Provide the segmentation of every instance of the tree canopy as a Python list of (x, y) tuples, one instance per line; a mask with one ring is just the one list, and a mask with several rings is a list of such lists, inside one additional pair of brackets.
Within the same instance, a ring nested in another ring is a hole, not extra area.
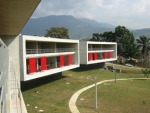
[(46, 30), (45, 37), (51, 37), (56, 38), (69, 39), (70, 38), (68, 33), (68, 29), (63, 27), (59, 28), (60, 27), (53, 27), (48, 30)]
[(136, 39), (137, 43), (138, 46), (137, 46), (141, 53), (142, 57), (142, 58), (144, 62), (143, 62), (145, 67), (149, 66), (148, 65), (147, 63), (149, 63), (147, 61), (149, 60), (149, 56), (150, 46), (150, 38), (147, 37), (143, 35), (142, 36), (141, 35), (139, 39)]
[(97, 33), (93, 33), (93, 37), (89, 40), (93, 41), (97, 41), (112, 42), (117, 42), (117, 51), (118, 49), (117, 54), (120, 56), (122, 56), (126, 58), (130, 57), (134, 57), (138, 55), (137, 54), (138, 50), (136, 46), (134, 37), (132, 32), (129, 31), (126, 27), (122, 26), (118, 26), (115, 28), (115, 32), (109, 31), (110, 32), (105, 32), (102, 34)]
[(118, 55), (121, 56), (126, 57), (124, 58), (130, 57), (134, 57), (136, 52), (137, 52), (137, 50), (134, 38), (133, 33), (129, 31), (126, 27), (122, 26), (117, 26), (115, 30), (115, 39), (118, 45), (117, 50), (118, 48)]

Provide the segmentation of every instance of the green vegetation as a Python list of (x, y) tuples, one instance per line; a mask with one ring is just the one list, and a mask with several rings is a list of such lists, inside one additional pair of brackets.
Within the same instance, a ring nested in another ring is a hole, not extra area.
[(48, 30), (46, 30), (45, 37), (51, 37), (56, 38), (69, 39), (68, 30), (67, 28), (61, 27), (62, 28), (57, 27), (53, 27)]
[(145, 76), (148, 78), (150, 73), (150, 69), (148, 68), (144, 68), (146, 69), (142, 69), (141, 71), (144, 75)]
[(148, 38), (145, 36), (140, 36), (140, 38), (138, 39), (136, 39), (138, 46), (137, 46), (139, 49), (141, 53), (143, 61), (143, 66), (145, 67), (149, 67), (149, 58), (150, 44), (150, 38)]
[[(96, 110), (94, 109), (95, 105), (95, 89), (93, 88), (86, 91), (80, 95), (77, 102), (77, 106), (80, 112), (83, 113), (149, 113), (150, 111), (150, 107), (149, 109), (150, 104), (150, 100), (149, 96), (150, 92), (149, 87), (149, 80), (136, 80), (130, 81), (132, 80), (129, 80), (125, 81), (117, 81), (117, 83), (111, 82), (105, 83), (101, 85), (98, 86), (98, 107)], [(80, 98), (84, 98), (84, 101), (81, 101)]]
[(123, 26), (118, 26), (115, 28), (115, 32), (109, 31), (108, 33), (107, 31), (103, 33), (93, 33), (93, 37), (89, 40), (92, 41), (97, 41), (112, 42), (117, 42), (117, 54), (118, 56), (122, 56), (126, 58), (138, 58), (140, 57), (139, 50), (136, 46), (136, 45), (133, 33), (125, 27)]
[[(31, 83), (27, 83), (28, 87), (22, 89), (23, 96), (25, 101), (26, 105), (28, 104), (31, 106), (27, 106), (27, 109), (29, 113), (34, 113), (38, 112), (39, 109), (43, 109), (45, 113), (70, 113), (68, 103), (72, 95), (78, 90), (91, 84), (93, 84), (91, 81), (87, 80), (87, 76), (95, 77), (94, 76), (101, 70), (98, 68), (91, 69), (83, 68), (84, 69), (79, 68), (81, 69), (76, 69), (68, 71), (63, 72), (63, 76), (59, 76), (55, 77), (51, 76), (40, 79), (35, 80)], [(85, 99), (84, 101), (79, 100), (78, 99), (77, 104), (82, 113), (97, 113), (101, 111), (105, 113), (108, 111), (112, 113), (115, 111), (117, 113), (126, 113), (128, 112), (133, 113), (137, 109), (138, 113), (142, 113), (140, 112), (146, 113), (150, 109), (146, 109), (150, 106), (149, 93), (150, 95), (149, 87), (148, 83), (149, 84), (148, 80), (143, 81), (137, 80), (139, 81), (117, 81), (116, 85), (114, 82), (108, 83), (106, 83), (111, 85), (99, 85), (98, 88), (98, 98), (99, 100), (98, 111), (95, 111), (93, 107), (94, 107), (94, 100), (93, 96), (94, 94), (94, 90), (93, 88), (83, 93), (79, 98), (80, 99), (81, 97)], [(144, 77), (141, 73), (141, 69), (139, 69), (124, 67), (116, 66), (117, 68), (121, 68), (123, 73), (117, 73), (117, 78), (132, 78), (134, 77), (139, 78)], [(98, 76), (97, 81), (100, 81), (108, 79), (113, 79), (114, 77), (114, 73), (110, 71), (101, 69), (102, 70)], [(134, 108), (132, 112), (130, 106)], [(38, 93), (34, 91), (38, 89)], [(35, 109), (35, 107), (36, 106), (39, 108)], [(145, 108), (144, 110), (141, 108)], [(138, 108), (139, 106), (141, 109)], [(125, 106), (127, 107), (122, 107)], [(118, 112), (116, 111), (119, 110)]]

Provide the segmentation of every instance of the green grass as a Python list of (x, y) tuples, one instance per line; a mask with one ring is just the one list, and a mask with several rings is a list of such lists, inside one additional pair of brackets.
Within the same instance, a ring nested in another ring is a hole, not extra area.
[[(30, 104), (30, 106), (27, 106), (28, 113), (35, 113), (37, 112), (34, 107), (37, 106), (37, 110), (42, 109), (43, 109), (45, 113), (70, 113), (68, 103), (72, 95), (78, 90), (91, 84), (93, 84), (91, 81), (87, 80), (87, 76), (91, 76), (93, 77), (98, 73), (100, 69), (98, 68), (94, 68), (96, 69), (77, 69), (63, 72), (63, 76), (59, 77), (47, 77), (43, 79), (40, 79), (35, 82), (35, 81), (32, 82), (32, 86), (29, 86), (24, 89), (22, 89), (23, 96), (26, 104)], [(121, 87), (122, 84), (127, 82), (123, 81), (119, 82), (117, 80), (117, 84), (111, 83), (111, 85), (99, 85), (100, 90), (106, 90), (98, 93), (99, 97), (102, 97), (102, 98), (98, 98), (101, 100), (99, 100), (102, 105), (98, 105), (100, 106), (105, 105), (110, 107), (112, 106), (109, 106), (109, 101), (105, 99), (104, 100), (102, 96), (110, 90), (112, 92), (107, 95), (103, 97), (107, 98), (107, 97), (112, 98), (111, 104), (113, 105), (113, 102), (117, 107), (117, 102), (115, 102), (113, 98), (111, 94), (118, 96), (122, 93), (123, 86)], [(94, 105), (94, 100), (90, 100), (86, 99), (87, 100), (83, 101), (78, 100), (77, 102), (78, 106), (81, 111), (81, 113), (88, 113), (87, 108), (92, 109), (90, 113), (95, 113), (99, 112), (93, 109)], [(130, 74), (124, 73), (117, 73), (117, 78), (130, 78), (135, 77), (140, 78), (138, 77), (143, 77), (143, 75), (141, 75), (140, 71), (136, 69), (135, 71), (131, 70)], [(97, 80), (99, 81), (109, 79), (113, 79), (114, 77), (114, 73), (107, 70), (102, 70), (98, 76)], [(83, 96), (85, 99), (87, 95), (88, 96), (92, 99), (94, 93), (92, 88), (89, 90), (80, 95)], [(149, 102), (147, 95), (143, 95), (140, 99), (141, 102), (143, 102), (142, 105), (147, 106)], [(135, 84), (135, 82), (127, 81), (130, 82), (126, 84), (127, 87)], [(115, 94), (116, 89), (121, 89), (116, 91), (119, 92)], [(143, 90), (139, 89), (139, 92), (143, 92)], [(145, 86), (142, 87), (146, 86), (142, 83), (137, 83)], [(35, 93), (35, 90), (38, 90), (38, 93)], [(144, 83), (146, 82), (142, 81), (140, 81)], [(104, 109), (103, 111), (105, 113), (106, 113)], [(70, 83), (71, 84), (66, 84), (66, 83)], [(129, 90), (131, 89), (127, 89), (125, 90)], [(147, 86), (149, 86), (148, 83)], [(123, 98), (126, 99), (126, 97)], [(120, 106), (119, 103), (118, 106)], [(133, 93), (135, 96), (134, 92)], [(108, 107), (103, 107), (106, 108)], [(127, 110), (122, 110), (125, 111)], [(127, 112), (128, 113), (131, 111)]]
[[(95, 110), (95, 89), (93, 88), (86, 91), (80, 95), (77, 102), (77, 106), (80, 112), (83, 113), (150, 113), (150, 90), (150, 85), (149, 87), (150, 81), (148, 80), (136, 80), (130, 81), (132, 80), (128, 80), (126, 81), (117, 81), (117, 83), (111, 82), (104, 84), (98, 86), (98, 109)], [(84, 98), (84, 101), (81, 101), (80, 98)]]

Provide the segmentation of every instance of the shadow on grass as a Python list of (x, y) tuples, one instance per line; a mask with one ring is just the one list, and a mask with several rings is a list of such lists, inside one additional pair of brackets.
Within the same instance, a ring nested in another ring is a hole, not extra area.
[(89, 65), (81, 65), (80, 67), (73, 69), (72, 70), (72, 71), (77, 72), (83, 72), (84, 71), (96, 69), (102, 68), (105, 67), (97, 64), (91, 64)]
[[(57, 80), (59, 80), (67, 77), (65, 76), (63, 76), (62, 73), (58, 73), (58, 74), (51, 75), (39, 78), (38, 78), (31, 80), (23, 82), (21, 82), (21, 91), (24, 92), (24, 91), (32, 89), (37, 87), (40, 86), (47, 84), (51, 82), (53, 82)], [(32, 74), (31, 76), (33, 76)]]

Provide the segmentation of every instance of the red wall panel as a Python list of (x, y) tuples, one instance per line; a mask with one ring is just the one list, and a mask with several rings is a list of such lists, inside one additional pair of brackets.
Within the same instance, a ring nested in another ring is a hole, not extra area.
[(72, 54), (69, 54), (68, 57), (68, 65), (72, 65)]
[(88, 53), (88, 59), (89, 61), (92, 60), (92, 53)]
[(104, 59), (108, 58), (107, 57), (107, 52), (104, 52), (103, 55)]
[(29, 58), (29, 73), (33, 73), (36, 72), (36, 59), (34, 58)]
[(60, 67), (64, 66), (64, 55), (60, 55)]
[(40, 58), (41, 60), (41, 70), (46, 70), (46, 57), (44, 56)]
[(97, 60), (98, 59), (98, 55), (96, 51), (94, 54), (94, 60)]
[(110, 52), (110, 58), (112, 58), (112, 52)]

